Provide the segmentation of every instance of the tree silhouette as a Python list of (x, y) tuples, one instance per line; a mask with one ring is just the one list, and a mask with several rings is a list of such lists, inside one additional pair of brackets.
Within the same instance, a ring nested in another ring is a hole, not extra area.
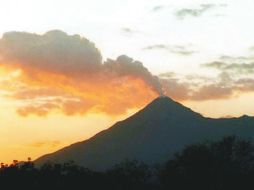
[(180, 153), (176, 154), (174, 159), (167, 162), (165, 166), (160, 173), (160, 179), (165, 189), (171, 188), (174, 189), (194, 189), (198, 190), (205, 189), (217, 190), (221, 189), (225, 190), (230, 189), (230, 190), (239, 189), (247, 189), (250, 187), (254, 188), (251, 178), (253, 177), (254, 155), (253, 146), (250, 141), (238, 140), (234, 137), (226, 137), (218, 142), (209, 143), (207, 142), (188, 146)]
[(72, 162), (61, 164), (47, 162), (40, 167), (36, 166), (29, 158), (27, 162), (19, 162), (15, 160), (8, 166), (1, 162), (0, 175), (0, 185), (1, 189), (24, 189), (28, 190), (32, 189), (41, 190), (50, 189), (73, 190), (89, 189), (96, 190), (106, 189), (117, 190), (159, 190), (163, 189), (182, 190), (190, 189), (201, 190), (240, 190), (238, 189), (250, 190), (254, 189), (254, 148), (250, 141), (239, 140), (234, 137), (227, 137), (217, 142), (207, 142), (190, 145), (185, 148), (173, 158), (159, 168), (158, 172), (150, 172), (154, 169), (141, 162), (125, 160), (106, 171), (97, 172), (76, 165)]
[(126, 160), (116, 165), (111, 169), (107, 171), (107, 176), (109, 180), (110, 180), (112, 185), (111, 189), (148, 189), (147, 185), (146, 185), (149, 179), (150, 175), (149, 167), (145, 164), (141, 162), (139, 162), (135, 160), (129, 161), (130, 160)]

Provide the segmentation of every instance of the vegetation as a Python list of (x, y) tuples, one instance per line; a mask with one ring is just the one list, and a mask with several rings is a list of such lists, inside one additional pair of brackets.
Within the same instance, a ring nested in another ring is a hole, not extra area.
[(188, 146), (181, 152), (176, 154), (174, 158), (170, 160), (164, 165), (157, 167), (149, 167), (143, 163), (135, 161), (125, 161), (106, 171), (100, 172), (92, 171), (88, 169), (80, 167), (71, 162), (64, 164), (59, 164), (47, 163), (40, 167), (36, 167), (30, 159), (26, 162), (20, 163), (16, 160), (10, 166), (1, 164), (0, 175), (0, 183), (2, 188), (9, 189), (19, 188), (30, 189), (73, 189), (77, 190), (82, 189), (96, 190), (98, 189), (127, 190), (158, 189), (162, 190), (166, 189), (181, 190), (191, 189), (200, 190), (222, 190), (254, 189), (254, 145), (249, 141), (243, 140), (239, 140), (234, 137), (227, 137), (217, 142), (207, 142)]

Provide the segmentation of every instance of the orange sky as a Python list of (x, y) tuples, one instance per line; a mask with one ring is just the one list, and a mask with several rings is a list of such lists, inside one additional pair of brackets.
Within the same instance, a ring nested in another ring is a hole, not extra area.
[[(111, 116), (98, 113), (82, 115), (68, 116), (58, 112), (54, 112), (45, 117), (41, 117), (32, 115), (24, 117), (17, 114), (15, 108), (15, 103), (8, 99), (1, 98), (0, 122), (0, 132), (1, 136), (0, 141), (0, 154), (1, 162), (10, 162), (14, 159), (23, 160), (30, 156), (34, 159), (46, 153), (49, 153), (75, 142), (83, 140), (92, 136), (98, 132), (109, 127), (115, 122), (123, 119), (131, 115), (135, 110), (130, 111), (126, 114), (115, 116)], [(231, 116), (238, 116), (244, 113), (251, 115), (254, 111), (249, 107), (254, 106), (252, 99), (254, 94), (244, 94), (236, 99), (217, 101), (207, 101), (202, 103), (194, 102), (184, 102), (185, 105), (190, 107), (196, 111), (199, 111), (206, 116), (217, 117), (230, 115)]]
[(0, 131), (1, 136), (0, 141), (0, 154), (1, 162), (5, 162), (10, 163), (13, 159), (24, 160), (28, 157), (32, 157), (34, 159), (46, 153), (51, 152), (75, 142), (83, 140), (90, 137), (96, 133), (112, 125), (116, 119), (121, 119), (125, 116), (119, 116), (116, 118), (109, 117), (101, 114), (89, 114), (85, 116), (74, 116), (70, 117), (59, 114), (51, 114), (46, 117), (29, 116), (25, 118), (16, 114), (14, 110), (5, 107), (4, 111), (0, 111), (0, 118), (1, 122)]
[[(108, 115), (104, 113), (90, 113), (74, 115), (69, 116), (69, 115), (56, 109), (53, 110), (46, 116), (31, 115), (25, 116), (18, 114), (17, 109), (19, 106), (20, 102), (5, 95), (12, 92), (15, 88), (9, 86), (0, 97), (0, 122), (0, 132), (1, 136), (0, 141), (0, 157), (2, 162), (10, 162), (14, 159), (23, 160), (30, 156), (34, 159), (46, 153), (51, 152), (75, 142), (83, 140), (90, 137), (100, 131), (107, 128), (117, 121), (129, 116), (137, 110), (137, 109), (130, 110), (126, 113), (118, 115)], [(223, 100), (211, 100), (203, 102), (187, 101), (183, 102), (185, 105), (190, 107), (196, 111), (200, 112), (206, 116), (214, 117), (227, 116), (239, 116), (245, 113), (246, 114), (253, 115), (253, 111), (250, 107), (254, 107), (254, 103), (252, 100), (254, 94), (248, 93), (231, 99)], [(150, 101), (151, 98), (141, 102), (143, 104), (137, 104), (140, 108)], [(12, 73), (10, 77), (10, 81), (14, 81), (18, 74)], [(4, 78), (9, 78), (3, 72), (0, 77)], [(109, 113), (117, 113), (111, 111)], [(141, 96), (145, 96), (143, 93)]]
[[(82, 79), (82, 83), (77, 79), (68, 79), (63, 75), (34, 70), (29, 69), (29, 72), (35, 74), (36, 80), (30, 78), (25, 69), (14, 66), (10, 67), (6, 67), (2, 66), (0, 70), (0, 84), (1, 88), (0, 97), (0, 136), (0, 154), (1, 162), (10, 163), (13, 159), (24, 160), (29, 156), (34, 159), (42, 155), (59, 149), (72, 143), (86, 139), (92, 136), (98, 132), (109, 127), (117, 121), (127, 117), (156, 97), (158, 95), (143, 82), (137, 78), (129, 77), (122, 77), (123, 83), (115, 86), (113, 80), (107, 84), (97, 81), (95, 85), (86, 80)], [(63, 100), (76, 99), (65, 103)], [(83, 102), (83, 98), (89, 100), (88, 102)]]
[[(4, 34), (0, 41), (0, 161), (9, 163), (14, 159), (23, 160), (31, 156), (33, 160), (44, 154), (51, 152), (68, 145), (88, 138), (100, 131), (109, 127), (114, 123), (129, 116), (163, 93), (208, 117), (217, 117), (240, 116), (244, 114), (254, 115), (253, 109), (254, 105), (253, 80), (245, 77), (251, 74), (252, 70), (246, 72), (246, 64), (238, 64), (228, 65), (228, 63), (212, 62), (205, 67), (215, 67), (221, 69), (212, 77), (197, 75), (179, 75), (175, 73), (163, 73), (157, 76), (153, 75), (142, 63), (125, 55), (103, 61), (101, 53), (92, 42), (78, 35), (69, 35), (61, 31), (51, 31), (42, 35), (20, 32), (12, 32)], [(247, 67), (253, 66), (249, 63)]]

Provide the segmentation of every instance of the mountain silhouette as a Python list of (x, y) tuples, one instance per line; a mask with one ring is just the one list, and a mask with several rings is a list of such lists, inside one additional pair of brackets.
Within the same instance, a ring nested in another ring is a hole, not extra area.
[(244, 116), (237, 118), (227, 118), (217, 119), (207, 118), (178, 103), (167, 97), (158, 97), (144, 108), (132, 116), (122, 121), (116, 123), (112, 127), (97, 134), (91, 138), (82, 142), (76, 143), (71, 145), (51, 154), (44, 155), (34, 162), (40, 164), (48, 161), (62, 163), (70, 161), (74, 161), (75, 163), (88, 168), (96, 170), (103, 170), (109, 168), (125, 159), (142, 161), (148, 164), (152, 164), (163, 163), (173, 156), (174, 153), (181, 150), (187, 145), (200, 142), (207, 140), (218, 140), (226, 136), (233, 135), (242, 138), (249, 139), (254, 137), (254, 117)]

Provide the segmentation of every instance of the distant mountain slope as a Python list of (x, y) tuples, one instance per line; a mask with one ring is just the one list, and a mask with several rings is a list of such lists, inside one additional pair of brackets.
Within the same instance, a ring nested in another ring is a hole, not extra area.
[(216, 140), (226, 135), (235, 135), (244, 138), (254, 138), (254, 117), (243, 116), (239, 118), (223, 119), (216, 119), (206, 118), (199, 114), (167, 97), (159, 97), (152, 102), (143, 109), (126, 120), (118, 122), (110, 128), (101, 132), (89, 139), (69, 146), (54, 153), (43, 156), (35, 162), (39, 164), (49, 161), (64, 163), (71, 160), (78, 164), (95, 170), (106, 169), (119, 162), (126, 159), (134, 159), (146, 162), (147, 164), (161, 163), (167, 160), (177, 151), (181, 150), (185, 145), (206, 140)]

